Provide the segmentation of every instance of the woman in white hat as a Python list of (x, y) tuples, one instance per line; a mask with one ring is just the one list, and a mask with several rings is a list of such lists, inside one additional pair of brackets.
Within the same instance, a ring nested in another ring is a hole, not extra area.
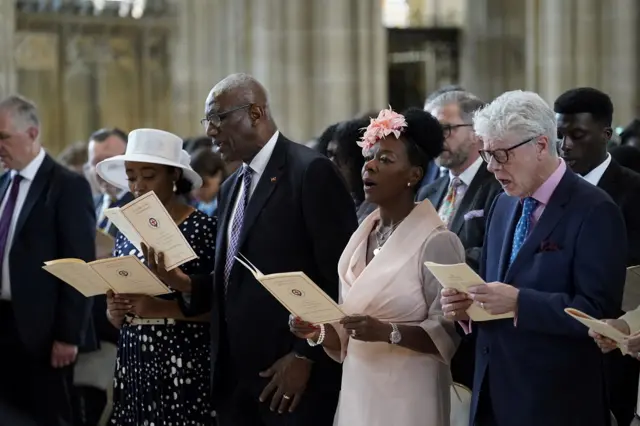
[[(209, 326), (206, 322), (208, 317), (186, 318), (181, 298), (177, 292), (162, 298), (139, 295), (118, 295), (107, 293), (108, 315), (111, 322), (120, 329), (120, 335), (114, 385), (114, 407), (112, 423), (119, 425), (213, 425), (214, 421), (209, 403)], [(189, 167), (189, 156), (182, 148), (182, 139), (171, 133), (153, 129), (138, 129), (130, 133), (126, 153), (103, 161), (97, 165), (97, 172), (102, 179), (117, 187), (129, 190), (136, 198), (150, 191), (154, 191), (199, 257), (181, 266), (186, 274), (209, 274), (213, 270), (216, 221), (184, 203), (181, 196), (202, 185), (202, 178)], [(120, 232), (116, 239), (114, 256), (136, 255), (144, 262), (143, 255)]]

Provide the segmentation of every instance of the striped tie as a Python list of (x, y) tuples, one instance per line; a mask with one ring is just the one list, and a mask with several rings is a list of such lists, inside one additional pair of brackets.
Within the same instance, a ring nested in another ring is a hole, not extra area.
[(238, 201), (231, 226), (231, 234), (227, 249), (224, 271), (224, 275), (225, 293), (227, 289), (232, 269), (235, 262), (235, 256), (238, 254), (240, 237), (243, 225), (245, 212), (247, 207), (252, 180), (252, 171), (250, 167), (245, 164), (241, 173), (242, 175), (242, 192)]

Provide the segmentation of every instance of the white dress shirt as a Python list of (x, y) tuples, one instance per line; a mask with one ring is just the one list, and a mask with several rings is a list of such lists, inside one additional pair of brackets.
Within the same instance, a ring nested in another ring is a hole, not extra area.
[(606, 170), (609, 166), (611, 162), (611, 155), (607, 152), (607, 157), (602, 163), (587, 174), (583, 178), (588, 182), (595, 186), (597, 186), (602, 177)]
[[(249, 189), (249, 195), (247, 198), (247, 203), (248, 203), (259, 182), (261, 177), (264, 172), (272, 154), (279, 136), (279, 131), (276, 131), (272, 136), (267, 143), (256, 155), (248, 166), (252, 171), (252, 177), (251, 186)], [(228, 248), (232, 233), (232, 227), (239, 200), (243, 197), (246, 189), (242, 183), (241, 186), (236, 197), (231, 215), (229, 220), (227, 232), (227, 246)], [(242, 176), (238, 178), (243, 182)], [(245, 167), (248, 165), (244, 164), (242, 165)]]
[[(22, 177), (17, 198), (8, 233), (2, 264), (1, 286), (0, 299), (5, 300), (11, 300), (11, 292), (9, 256), (13, 241), (15, 229), (20, 213), (25, 201), (31, 185), (45, 157), (45, 151), (41, 148), (37, 155), (25, 168), (20, 171), (10, 171), (12, 179), (19, 173)], [(0, 212), (4, 212), (7, 203), (11, 185), (11, 183), (6, 191), (0, 208)]]

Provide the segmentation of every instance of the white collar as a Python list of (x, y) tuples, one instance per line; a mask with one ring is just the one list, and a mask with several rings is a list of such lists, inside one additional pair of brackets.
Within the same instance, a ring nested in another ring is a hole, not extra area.
[(12, 179), (18, 172), (22, 177), (22, 178), (30, 181), (34, 180), (37, 173), (45, 158), (46, 154), (43, 148), (40, 148), (39, 152), (33, 160), (25, 167), (21, 171), (12, 170), (11, 175)]
[[(481, 157), (479, 157), (469, 166), (457, 177), (465, 184), (466, 188), (470, 186), (473, 179), (482, 165), (483, 161)], [(449, 170), (450, 183), (456, 176)]]
[(249, 165), (254, 174), (260, 176), (265, 170), (274, 149), (279, 136), (279, 131), (276, 131), (269, 140), (254, 157)]
[(603, 175), (611, 162), (611, 155), (607, 152), (607, 158), (599, 165), (584, 176), (583, 175), (583, 179), (595, 186), (597, 186)]

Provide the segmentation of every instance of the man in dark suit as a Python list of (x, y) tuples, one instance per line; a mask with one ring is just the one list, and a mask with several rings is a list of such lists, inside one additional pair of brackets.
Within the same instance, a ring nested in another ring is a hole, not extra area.
[[(466, 251), (466, 263), (478, 272), (485, 231), (485, 218), (495, 197), (501, 190), (499, 183), (487, 169), (479, 154), (482, 144), (473, 131), (472, 125), (473, 113), (486, 105), (481, 100), (471, 93), (463, 91), (448, 91), (432, 100), (425, 106), (426, 110), (440, 121), (446, 138), (443, 152), (436, 160), (437, 165), (448, 169), (448, 173), (419, 191), (417, 201), (429, 199), (449, 228), (458, 235)], [(451, 369), (454, 381), (471, 388), (473, 382), (475, 351), (475, 334), (467, 334), (458, 326), (462, 340), (452, 360)]]
[(40, 126), (36, 108), (32, 103), (18, 96), (12, 96), (0, 102), (0, 159), (7, 171), (0, 179), (0, 195), (2, 199), (0, 218), (0, 259), (2, 259), (0, 301), (0, 393), (4, 404), (32, 415), (43, 425), (68, 425), (72, 422), (70, 395), (72, 369), (79, 347), (85, 344), (91, 306), (90, 300), (42, 269), (43, 262), (61, 258), (78, 258), (88, 262), (95, 259), (95, 219), (89, 183), (81, 176), (59, 165), (45, 153), (39, 142)]
[(328, 158), (308, 148), (290, 141), (279, 132), (272, 118), (265, 89), (253, 77), (235, 73), (214, 86), (206, 101), (203, 123), (226, 161), (241, 158), (244, 165), (222, 185), (219, 198), (220, 221), (217, 237), (216, 265), (213, 277), (186, 277), (177, 270), (164, 274), (162, 264), (149, 266), (174, 288), (191, 290), (191, 306), (194, 314), (211, 310), (212, 335), (211, 352), (214, 400), (220, 426), (328, 426), (332, 425), (340, 389), (340, 367), (321, 350), (297, 339), (288, 331), (289, 312), (234, 258), (240, 252), (265, 274), (282, 272), (303, 271), (332, 298), (338, 298), (337, 262), (357, 224), (353, 202), (338, 171)]
[[(608, 95), (596, 89), (590, 88), (577, 88), (565, 92), (554, 103), (563, 158), (573, 171), (583, 176), (586, 181), (603, 189), (620, 208), (626, 224), (628, 248), (626, 266), (640, 265), (640, 174), (619, 165), (607, 151), (607, 144), (612, 135), (613, 103)], [(608, 388), (612, 412), (620, 425), (630, 424), (634, 417), (635, 407), (637, 399), (640, 364), (631, 357), (625, 356), (619, 351), (614, 351), (605, 356), (608, 369)], [(622, 310), (618, 310), (616, 317), (623, 315)]]
[(472, 302), (492, 314), (514, 313), (515, 317), (472, 324), (473, 333), (477, 333), (476, 364), (471, 412), (471, 425), (561, 426), (572, 424), (595, 426), (610, 424), (602, 355), (588, 336), (586, 328), (565, 313), (563, 309), (572, 307), (596, 318), (610, 318), (620, 307), (626, 272), (626, 232), (620, 210), (606, 193), (573, 173), (557, 155), (556, 121), (552, 110), (536, 93), (515, 91), (504, 93), (474, 117), (474, 129), (484, 142), (481, 154), (505, 191), (497, 197), (487, 218), (487, 229), (481, 263), (481, 275), (488, 284), (471, 287), (469, 296), (444, 289), (441, 302), (446, 317), (461, 320), (468, 319), (465, 312)]

